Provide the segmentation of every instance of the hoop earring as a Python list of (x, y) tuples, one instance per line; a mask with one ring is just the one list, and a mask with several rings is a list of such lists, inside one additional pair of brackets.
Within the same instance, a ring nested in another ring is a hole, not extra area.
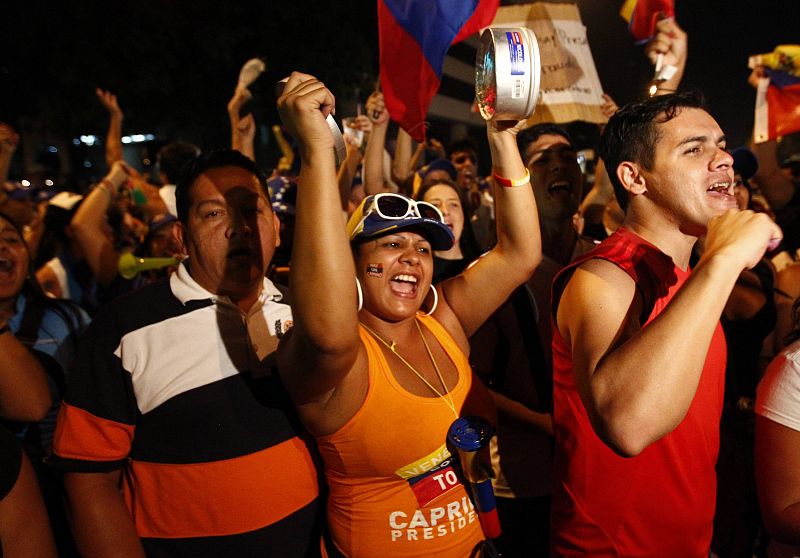
[(363, 307), (363, 295), (361, 286), (359, 281), (357, 277), (355, 277), (356, 287), (357, 287), (358, 305), (357, 309), (360, 313)]
[(432, 315), (435, 311), (437, 307), (438, 303), (438, 293), (434, 285), (432, 283), (430, 287), (432, 291), (434, 296), (434, 300), (432, 306), (428, 312), (423, 314), (423, 315), (428, 316)]

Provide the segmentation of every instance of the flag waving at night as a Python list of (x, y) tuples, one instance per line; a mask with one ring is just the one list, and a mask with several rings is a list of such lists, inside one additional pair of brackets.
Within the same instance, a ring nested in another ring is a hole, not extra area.
[(776, 139), (781, 136), (800, 131), (800, 45), (780, 45), (771, 53), (751, 57), (749, 64), (751, 68), (763, 66), (767, 75), (758, 82), (754, 128), (754, 141), (758, 143)]
[(378, 0), (378, 13), (381, 85), (387, 109), (393, 119), (417, 141), (425, 141), (424, 121), (431, 101), (439, 87), (445, 55), (449, 47), (490, 24), (496, 12), (499, 0)]
[(647, 41), (654, 35), (656, 23), (660, 19), (665, 18), (674, 17), (674, 0), (626, 0), (621, 9), (620, 14), (629, 24), (629, 30), (637, 43), (642, 43)]

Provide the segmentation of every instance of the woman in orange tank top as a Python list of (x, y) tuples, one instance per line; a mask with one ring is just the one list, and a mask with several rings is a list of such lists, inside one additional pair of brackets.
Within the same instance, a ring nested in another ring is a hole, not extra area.
[[(294, 72), (278, 102), (282, 120), (298, 143), (301, 160), (291, 278), (294, 324), (279, 346), (279, 369), (306, 427), (316, 436), (323, 456), (330, 491), (328, 514), (331, 538), (330, 553), (352, 557), (397, 556), (469, 557), (484, 540), (475, 509), (446, 444), (448, 428), (459, 416), (478, 415), (492, 421), (495, 413), (487, 390), (473, 380), (467, 359), (469, 337), (532, 272), (541, 258), (538, 216), (528, 174), (517, 149), (516, 136), (522, 122), (488, 122), (487, 131), (496, 182), (497, 246), (461, 274), (440, 284), (437, 291), (431, 286), (434, 250), (447, 250), (454, 238), (436, 207), (391, 192), (368, 195), (343, 228), (331, 133), (325, 119), (334, 107), (334, 96), (314, 77)], [(380, 125), (389, 119), (385, 110), (372, 115)]]

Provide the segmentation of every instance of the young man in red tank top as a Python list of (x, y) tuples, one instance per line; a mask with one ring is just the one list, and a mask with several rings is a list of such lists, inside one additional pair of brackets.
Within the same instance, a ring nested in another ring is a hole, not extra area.
[[(600, 150), (626, 218), (620, 230), (556, 277), (553, 290), (554, 427), (556, 438), (556, 483), (553, 504), (553, 554), (557, 556), (663, 556), (702, 557), (708, 556), (715, 497), (715, 464), (719, 441), (718, 430), (724, 386), (725, 346), (718, 319), (739, 273), (757, 263), (771, 242), (781, 237), (780, 229), (765, 215), (735, 209), (732, 163), (721, 128), (703, 107), (699, 94), (661, 95), (626, 106), (611, 118), (602, 137)], [(692, 246), (703, 233), (707, 238), (706, 251), (690, 275), (688, 266)]]

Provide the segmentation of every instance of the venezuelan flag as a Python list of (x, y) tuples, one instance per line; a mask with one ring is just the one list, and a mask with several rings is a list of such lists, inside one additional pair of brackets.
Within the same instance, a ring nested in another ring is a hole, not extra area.
[(762, 80), (757, 90), (754, 129), (754, 139), (756, 143), (777, 139), (777, 138), (800, 130), (800, 45), (780, 45), (771, 53), (751, 57), (750, 63), (751, 67), (764, 66), (768, 80)]
[(380, 81), (386, 105), (391, 117), (417, 141), (425, 141), (424, 121), (431, 101), (439, 87), (445, 55), (449, 47), (490, 24), (497, 10), (499, 0), (378, 0), (378, 15), (380, 58)]
[(637, 43), (642, 43), (648, 41), (655, 33), (655, 28), (657, 21), (661, 18), (674, 17), (674, 0), (626, 0), (621, 9), (619, 14), (629, 23), (629, 30)]

